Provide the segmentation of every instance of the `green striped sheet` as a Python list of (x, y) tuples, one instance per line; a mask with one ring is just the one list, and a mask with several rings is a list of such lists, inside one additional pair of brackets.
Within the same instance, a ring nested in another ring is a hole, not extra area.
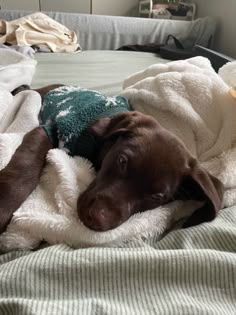
[(63, 315), (82, 314), (100, 315), (117, 314), (132, 315), (159, 314), (184, 314), (191, 315), (198, 314), (227, 315), (236, 315), (236, 207), (221, 210), (220, 215), (213, 222), (189, 229), (172, 231), (160, 241), (155, 238), (130, 242), (119, 247), (107, 248), (86, 248), (75, 250), (65, 245), (49, 246), (33, 252), (14, 252), (6, 254), (0, 256), (0, 315), (49, 314)]

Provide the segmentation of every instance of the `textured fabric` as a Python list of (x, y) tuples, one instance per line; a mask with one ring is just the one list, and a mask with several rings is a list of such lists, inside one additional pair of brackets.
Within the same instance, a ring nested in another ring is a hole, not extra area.
[(57, 245), (42, 249), (35, 252), (25, 251), (13, 252), (0, 256), (0, 314), (7, 315), (49, 315), (53, 314), (62, 315), (71, 315), (75, 314), (92, 315), (96, 314), (101, 315), (128, 315), (160, 315), (236, 315), (236, 208), (232, 207), (221, 211), (215, 221), (194, 228), (172, 232), (159, 242), (154, 238), (137, 242), (131, 242), (117, 248), (86, 248), (74, 250), (64, 245)]
[(22, 46), (14, 45), (10, 45), (0, 44), (0, 48), (11, 49), (20, 53), (27, 57), (34, 58), (35, 56), (35, 50), (32, 48), (28, 46)]
[[(217, 19), (213, 17), (206, 17), (197, 19), (193, 21), (183, 21), (156, 19), (137, 18), (131, 17), (109, 16), (90, 15), (73, 13), (51, 12), (44, 12), (50, 17), (74, 31), (77, 35), (80, 45), (83, 50), (115, 50), (122, 46), (126, 45), (154, 43), (159, 44), (164, 43), (169, 34), (175, 35), (183, 44), (185, 48), (190, 48), (198, 44), (207, 47), (211, 38), (214, 36), (217, 25)], [(0, 10), (0, 19), (13, 20), (31, 13), (30, 11), (16, 11)]]
[(23, 54), (12, 49), (0, 48), (0, 88), (10, 91), (10, 92), (21, 85), (25, 84), (26, 85), (30, 85), (32, 81), (33, 76), (35, 72), (37, 61), (33, 59), (28, 57)]
[(42, 108), (40, 112), (40, 120), (41, 124), (47, 133), (53, 146), (64, 150), (71, 155), (79, 155), (90, 159), (93, 155), (96, 146), (95, 141), (90, 133), (86, 132), (85, 129), (93, 122), (97, 119), (105, 117), (110, 117), (120, 112), (125, 112), (131, 110), (125, 97), (120, 96), (108, 97), (96, 91), (70, 86), (63, 86), (49, 92), (44, 96), (43, 101)]
[(230, 87), (236, 87), (236, 61), (226, 63), (223, 67), (222, 66), (219, 70), (219, 74), (222, 78), (228, 85)]

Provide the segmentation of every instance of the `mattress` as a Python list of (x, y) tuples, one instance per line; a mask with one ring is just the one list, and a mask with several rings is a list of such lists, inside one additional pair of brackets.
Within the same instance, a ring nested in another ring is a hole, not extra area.
[(38, 61), (37, 70), (32, 83), (32, 88), (36, 88), (55, 83), (60, 83), (68, 85), (74, 85), (97, 90), (108, 95), (113, 95), (117, 94), (121, 91), (123, 82), (126, 77), (136, 72), (144, 69), (152, 64), (161, 62), (163, 63), (168, 61), (161, 58), (158, 55), (150, 53), (131, 52), (121, 51), (104, 51), (98, 50), (96, 51), (84, 51), (76, 54), (56, 53), (52, 55), (51, 53), (40, 53), (36, 54), (36, 60)]
[[(69, 314), (103, 315), (128, 314), (140, 315), (151, 314), (190, 314), (235, 315), (236, 309), (236, 206), (219, 211), (219, 216), (212, 222), (184, 230), (174, 230), (170, 232), (160, 241), (155, 237), (127, 242), (116, 247), (88, 248), (82, 248), (75, 250), (64, 244), (51, 246), (44, 244), (36, 251), (15, 251), (0, 255), (0, 314), (22, 315), (37, 314), (43, 315), (50, 314), (64, 315)], [(98, 90), (110, 95), (119, 93), (122, 88), (122, 82), (128, 75), (145, 68), (151, 64), (159, 62), (167, 62), (152, 54), (129, 52), (96, 52), (91, 51), (73, 55), (57, 54), (36, 54), (38, 64), (32, 87), (39, 87), (54, 83), (61, 83), (81, 86)]]

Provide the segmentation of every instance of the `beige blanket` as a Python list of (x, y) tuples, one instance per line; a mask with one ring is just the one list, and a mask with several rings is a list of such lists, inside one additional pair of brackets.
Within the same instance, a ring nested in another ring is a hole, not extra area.
[(77, 41), (77, 36), (75, 32), (71, 31), (66, 27), (41, 12), (39, 12), (11, 21), (0, 20), (0, 34), (2, 34), (0, 37), (0, 43), (16, 44), (20, 46), (45, 45), (49, 47), (51, 51), (56, 52), (66, 52), (70, 53), (80, 51), (80, 47)]

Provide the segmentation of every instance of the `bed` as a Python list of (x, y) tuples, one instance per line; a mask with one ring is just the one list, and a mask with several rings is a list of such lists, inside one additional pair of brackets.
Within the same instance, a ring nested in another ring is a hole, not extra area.
[[(36, 58), (38, 63), (37, 71), (33, 79), (32, 87), (37, 88), (47, 85), (60, 79), (60, 83), (71, 85), (80, 85), (83, 87), (94, 89), (109, 95), (115, 95), (121, 91), (124, 78), (132, 74), (133, 73), (141, 70), (156, 62), (167, 62), (154, 54), (134, 52), (93, 50), (91, 51), (85, 51), (80, 54), (69, 55), (67, 54), (54, 54), (52, 59), (51, 54), (37, 54)], [(127, 68), (127, 62), (129, 65)]]
[[(50, 246), (44, 243), (35, 251), (15, 251), (0, 255), (0, 314), (64, 314), (174, 314), (220, 314), (236, 314), (236, 206), (223, 209), (214, 221), (190, 229), (169, 231), (161, 240), (156, 236), (130, 241), (114, 247), (95, 247), (75, 249), (63, 244)], [(126, 77), (155, 63), (168, 63), (155, 54), (146, 53), (102, 50), (87, 50), (74, 55), (42, 53), (36, 54), (38, 64), (32, 84), (33, 89), (52, 83), (61, 83), (77, 85), (98, 90), (109, 95), (114, 95), (121, 91), (123, 82)]]

